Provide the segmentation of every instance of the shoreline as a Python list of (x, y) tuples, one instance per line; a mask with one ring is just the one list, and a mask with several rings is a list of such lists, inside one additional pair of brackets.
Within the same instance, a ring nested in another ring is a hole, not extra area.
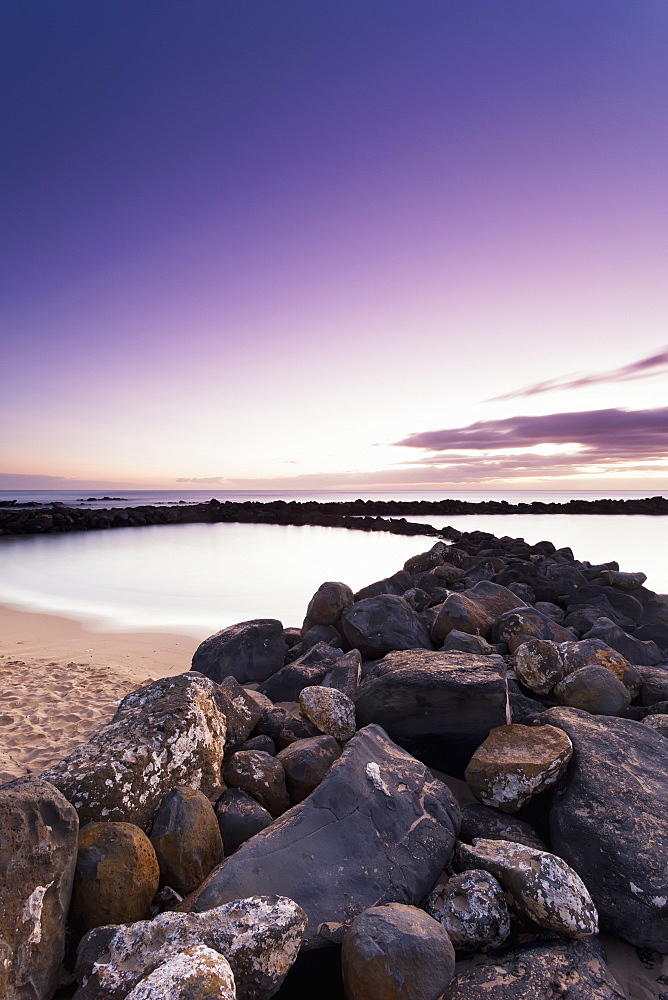
[(199, 641), (191, 636), (165, 632), (96, 630), (72, 618), (0, 604), (0, 784), (21, 776), (40, 773), (69, 753), (109, 720), (116, 710), (118, 701), (133, 689), (158, 678), (182, 673), (190, 669), (191, 657)]

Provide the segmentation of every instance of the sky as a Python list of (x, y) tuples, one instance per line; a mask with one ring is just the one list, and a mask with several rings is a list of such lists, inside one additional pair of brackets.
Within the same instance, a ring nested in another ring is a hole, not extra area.
[(2, 9), (2, 196), (0, 489), (107, 487), (259, 489), (351, 488), (646, 489), (654, 494), (668, 489), (668, 192), (667, 187), (668, 7), (663, 0), (344, 0), (326, 4), (305, 0), (60, 0), (23, 0)]

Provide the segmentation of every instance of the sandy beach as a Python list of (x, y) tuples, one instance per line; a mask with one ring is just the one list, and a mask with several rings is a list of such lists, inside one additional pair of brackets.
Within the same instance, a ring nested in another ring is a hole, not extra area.
[(67, 754), (112, 716), (120, 699), (131, 690), (154, 679), (187, 671), (198, 640), (190, 636), (156, 632), (95, 631), (72, 619), (20, 610), (0, 604), (0, 783), (28, 774), (38, 774)]

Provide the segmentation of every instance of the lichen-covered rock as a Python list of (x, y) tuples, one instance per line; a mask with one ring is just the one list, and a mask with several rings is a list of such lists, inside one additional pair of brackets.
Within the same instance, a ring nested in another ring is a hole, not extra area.
[(299, 696), (300, 711), (323, 733), (333, 737), (341, 742), (346, 742), (354, 736), (356, 729), (356, 722), (355, 705), (349, 697), (337, 689), (317, 686), (303, 688)]
[(299, 740), (321, 735), (317, 727), (300, 714), (298, 701), (290, 705), (285, 703), (264, 709), (259, 723), (256, 728), (258, 733), (269, 736), (280, 750), (291, 744)]
[(238, 849), (240, 845), (270, 825), (274, 821), (272, 815), (254, 798), (238, 788), (228, 788), (216, 804), (215, 811), (224, 847), (224, 853), (228, 856)]
[(294, 743), (280, 752), (278, 757), (285, 771), (286, 781), (292, 804), (296, 804), (304, 800), (322, 781), (332, 765), (341, 755), (341, 746), (332, 736), (323, 735)]
[(81, 934), (98, 926), (137, 921), (148, 916), (151, 903), (159, 885), (159, 866), (153, 846), (144, 832), (132, 823), (101, 822), (89, 824), (80, 830), (70, 918)]
[(283, 666), (287, 645), (281, 622), (274, 619), (258, 619), (239, 623), (225, 628), (204, 640), (195, 651), (192, 661), (192, 670), (197, 671), (219, 683), (227, 676), (233, 676), (242, 684), (252, 681), (264, 680)]
[(492, 642), (506, 642), (513, 653), (525, 642), (533, 638), (547, 639), (557, 643), (571, 641), (575, 638), (575, 634), (535, 608), (528, 608), (509, 611), (499, 616), (494, 622), (492, 630)]
[(127, 695), (121, 702), (112, 720), (62, 761), (47, 771), (42, 777), (56, 785), (77, 810), (81, 824), (103, 820), (133, 823), (144, 830), (149, 829), (156, 809), (164, 794), (176, 785), (183, 784), (208, 794), (218, 784), (226, 736), (226, 721), (217, 701), (213, 681), (194, 673), (186, 673), (156, 681)]
[(576, 872), (557, 856), (508, 841), (478, 840), (474, 846), (460, 843), (456, 861), (462, 869), (482, 869), (493, 874), (504, 890), (510, 894), (519, 913), (527, 917), (540, 927), (570, 937), (582, 937), (598, 933), (597, 911), (586, 887)]
[(462, 821), (459, 835), (461, 840), (473, 844), (477, 838), (485, 839), (513, 841), (546, 852), (547, 846), (528, 823), (515, 817), (498, 811), (479, 802), (464, 804), (461, 809)]
[(236, 900), (202, 913), (165, 912), (151, 921), (97, 928), (85, 936), (79, 947), (75, 974), (80, 986), (75, 996), (76, 1000), (124, 1000), (131, 990), (164, 962), (195, 945), (203, 945), (224, 956), (233, 971), (238, 1000), (266, 1000), (276, 993), (297, 955), (306, 925), (306, 917), (302, 909), (290, 899), (273, 896)]
[(628, 689), (632, 697), (636, 697), (641, 688), (642, 678), (638, 671), (623, 656), (600, 639), (590, 638), (575, 642), (564, 642), (559, 645), (559, 650), (561, 654), (566, 674), (570, 674), (586, 666), (601, 666), (611, 671)]
[(598, 909), (603, 929), (636, 945), (668, 954), (668, 743), (641, 723), (613, 717), (593, 716), (573, 709), (551, 708), (540, 720), (565, 730), (575, 749), (567, 774), (554, 793), (549, 818), (552, 848), (584, 879)]
[(204, 794), (184, 786), (178, 786), (165, 795), (156, 813), (150, 837), (159, 864), (161, 881), (184, 895), (195, 889), (223, 858), (223, 846), (218, 821), (212, 805)]
[(461, 593), (451, 594), (444, 602), (431, 631), (431, 637), (435, 644), (442, 644), (449, 633), (454, 630), (481, 636), (485, 639), (489, 639), (494, 621), (505, 612), (518, 607), (525, 607), (524, 603), (516, 594), (504, 587), (488, 581), (482, 581)]
[(454, 947), (459, 950), (484, 951), (502, 946), (510, 933), (511, 923), (504, 892), (497, 880), (487, 871), (471, 869), (450, 878), (447, 882), (437, 885), (426, 899), (425, 910), (444, 927)]
[(302, 634), (306, 633), (313, 625), (336, 625), (340, 620), (342, 612), (353, 604), (353, 593), (350, 587), (341, 582), (331, 582), (322, 583), (309, 602), (304, 623)]
[(227, 734), (226, 739), (226, 751), (239, 748), (247, 739), (260, 718), (262, 710), (258, 704), (233, 676), (227, 676), (221, 683), (217, 692), (217, 699), (226, 719)]
[(388, 595), (379, 596), (358, 601), (342, 613), (341, 623), (344, 634), (350, 645), (358, 649), (364, 657), (373, 658), (382, 656), (391, 651), (420, 648), (432, 649), (432, 646), (426, 626), (410, 605), (399, 596)]
[(78, 822), (75, 810), (54, 786), (37, 779), (21, 779), (0, 787), (0, 995), (8, 1000), (50, 1000), (56, 988), (65, 943), (65, 922), (70, 902), (76, 861)]
[(363, 909), (386, 902), (420, 903), (450, 859), (459, 822), (459, 809), (448, 788), (430, 774), (424, 766), (390, 741), (380, 727), (370, 726), (355, 735), (320, 785), (302, 802), (291, 809), (276, 823), (241, 846), (185, 903), (199, 912), (233, 898), (256, 893), (276, 892), (296, 900), (309, 916), (306, 947), (319, 947), (341, 939), (343, 930)]
[(260, 751), (239, 751), (224, 762), (223, 777), (228, 786), (239, 788), (254, 798), (276, 818), (289, 808), (290, 803), (285, 780), (285, 773), (280, 760)]
[(472, 757), (465, 772), (466, 781), (476, 797), (484, 804), (508, 812), (515, 812), (535, 794), (554, 785), (564, 772), (572, 754), (572, 745), (566, 733), (552, 726), (533, 727), (513, 724), (494, 728)]
[(392, 903), (367, 909), (354, 920), (344, 936), (342, 948), (342, 971), (346, 1000), (439, 1000), (453, 977), (455, 965), (454, 951), (448, 935), (441, 924), (423, 911), (411, 906)]
[(584, 940), (555, 940), (548, 942), (537, 941), (501, 955), (488, 956), (478, 955), (456, 964), (455, 977), (443, 1000), (553, 1000), (628, 1000), (605, 963), (602, 949), (592, 938)]
[(515, 650), (513, 661), (514, 670), (518, 680), (526, 687), (535, 693), (543, 695), (549, 693), (563, 678), (566, 672), (563, 659), (558, 645), (550, 640), (533, 638), (523, 643)]
[(203, 945), (195, 945), (168, 959), (142, 980), (127, 996), (124, 1000), (213, 1000), (237, 1000), (234, 978), (230, 965), (224, 957), (214, 950)]
[(599, 665), (589, 665), (581, 668), (566, 676), (554, 689), (554, 695), (559, 704), (586, 711), (598, 715), (618, 715), (630, 705), (631, 697), (627, 688), (611, 670)]
[(668, 715), (664, 714), (651, 714), (646, 716), (642, 719), (642, 723), (654, 731), (665, 737), (668, 737)]

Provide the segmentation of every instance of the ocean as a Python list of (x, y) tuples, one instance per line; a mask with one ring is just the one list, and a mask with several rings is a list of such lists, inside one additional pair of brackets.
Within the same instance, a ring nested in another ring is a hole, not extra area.
[[(0, 602), (21, 608), (69, 616), (101, 629), (156, 629), (187, 634), (200, 639), (232, 623), (259, 617), (276, 617), (287, 626), (300, 626), (310, 597), (323, 580), (341, 580), (356, 589), (397, 571), (408, 557), (432, 546), (434, 539), (320, 527), (253, 524), (181, 524), (50, 535), (0, 537)], [(442, 528), (446, 522), (462, 530), (479, 529), (526, 539), (530, 544), (547, 538), (558, 546), (570, 545), (576, 557), (598, 563), (616, 558), (623, 570), (646, 572), (649, 587), (661, 593), (668, 592), (668, 518), (633, 515), (514, 515), (415, 516), (408, 519)], [(299, 491), (294, 493), (203, 491), (128, 491), (121, 500), (105, 501), (79, 491), (4, 491), (0, 500), (51, 502), (99, 507), (218, 500), (355, 500), (360, 493)], [(447, 498), (520, 501), (644, 497), (648, 492), (466, 491), (447, 493)], [(362, 499), (444, 499), (442, 491), (362, 493)]]

